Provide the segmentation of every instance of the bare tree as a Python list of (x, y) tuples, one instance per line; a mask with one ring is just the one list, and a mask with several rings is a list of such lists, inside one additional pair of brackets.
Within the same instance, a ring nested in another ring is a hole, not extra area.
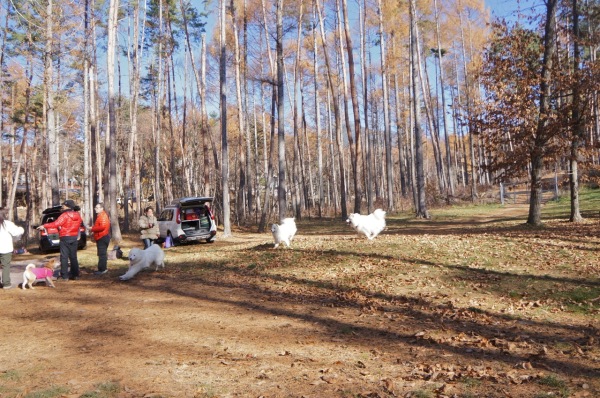
[(318, 50), (317, 41), (317, 29), (316, 6), (313, 6), (313, 32), (314, 52), (313, 61), (314, 83), (315, 107), (315, 117), (316, 131), (318, 166), (318, 189), (319, 193), (318, 208), (318, 212), (319, 218), (323, 216), (324, 199), (323, 162), (323, 157), (321, 124), (319, 96)]
[(246, 192), (247, 177), (246, 156), (244, 141), (247, 140), (245, 124), (246, 125), (244, 104), (242, 94), (242, 61), (240, 49), (239, 35), (235, 4), (233, 0), (230, 1), (230, 11), (232, 15), (232, 24), (234, 40), (234, 47), (235, 81), (237, 105), (238, 125), (238, 160), (239, 184), (237, 188), (236, 211), (238, 221), (245, 221), (246, 211), (244, 196)]
[(282, 220), (286, 217), (287, 207), (286, 195), (285, 166), (286, 161), (285, 150), (285, 125), (284, 102), (284, 70), (283, 47), (283, 0), (277, 0), (276, 19), (276, 48), (277, 70), (278, 128), (278, 195), (279, 219)]
[(348, 215), (346, 199), (346, 189), (345, 168), (342, 155), (341, 120), (339, 106), (335, 86), (333, 81), (332, 70), (328, 51), (327, 51), (322, 10), (320, 4), (320, 0), (315, 0), (315, 2), (319, 19), (319, 24), (324, 53), (325, 63), (327, 71), (327, 80), (330, 97), (328, 103), (332, 104), (334, 112), (334, 129), (336, 144), (338, 148), (340, 155), (338, 158), (340, 178), (340, 192), (341, 218), (345, 220)]
[(53, 84), (53, 59), (52, 55), (53, 47), (53, 0), (48, 0), (46, 8), (46, 43), (44, 57), (44, 80), (45, 98), (46, 126), (48, 141), (48, 168), (50, 176), (52, 195), (52, 202), (55, 206), (60, 203), (59, 181), (58, 176), (59, 171), (58, 162), (58, 134), (56, 129)]
[(539, 117), (537, 125), (535, 142), (531, 152), (531, 187), (529, 212), (527, 223), (533, 225), (541, 225), (542, 176), (544, 149), (549, 136), (546, 131), (550, 121), (550, 88), (554, 54), (556, 50), (555, 42), (556, 38), (556, 30), (555, 19), (557, 4), (558, 0), (548, 0), (546, 3), (546, 15), (544, 39), (544, 51), (542, 65), (539, 105)]
[(116, 98), (114, 82), (117, 29), (119, 0), (110, 0), (108, 26), (107, 67), (108, 90), (109, 130), (109, 146), (108, 150), (109, 162), (109, 180), (108, 195), (104, 200), (110, 209), (111, 227), (112, 239), (116, 242), (121, 242), (121, 236), (116, 199), (117, 193), (116, 157), (117, 149), (117, 135)]
[(350, 31), (348, 13), (347, 0), (342, 0), (342, 6), (346, 43), (346, 49), (348, 54), (349, 76), (351, 96), (354, 118), (355, 144), (354, 163), (353, 174), (355, 193), (355, 198), (354, 211), (359, 214), (362, 200), (362, 184), (361, 179), (362, 161), (361, 138), (361, 127), (359, 107), (355, 73), (352, 37)]
[(222, 145), (221, 149), (222, 153), (222, 197), (224, 231), (222, 236), (227, 237), (231, 237), (230, 212), (229, 179), (229, 162), (227, 124), (227, 94), (226, 51), (226, 0), (220, 0), (220, 58), (219, 62), (220, 68), (220, 86), (221, 140)]
[(411, 84), (414, 126), (415, 169), (416, 179), (416, 204), (415, 202), (416, 216), (419, 218), (429, 218), (425, 197), (425, 181), (423, 159), (423, 134), (421, 128), (420, 97), (419, 84), (418, 82), (420, 65), (417, 63), (419, 58), (416, 53), (418, 50), (418, 32), (415, 0), (409, 0), (410, 18), (411, 52), (411, 59), (412, 79)]
[(581, 57), (579, 42), (580, 38), (579, 19), (578, 0), (572, 0), (573, 26), (573, 71), (574, 77), (572, 113), (572, 119), (574, 123), (574, 130), (572, 135), (570, 160), (569, 164), (570, 168), (569, 179), (571, 204), (570, 219), (571, 222), (581, 222), (583, 218), (580, 213), (579, 198), (579, 192), (578, 159), (580, 155), (579, 148), (585, 137), (585, 129), (581, 105), (581, 95), (579, 85), (579, 77)]
[(391, 132), (390, 113), (389, 109), (390, 103), (389, 97), (388, 80), (387, 63), (386, 61), (387, 55), (385, 46), (386, 42), (383, 21), (382, 1), (378, 0), (379, 34), (380, 34), (379, 43), (380, 41), (381, 74), (383, 97), (384, 136), (385, 144), (385, 168), (387, 188), (387, 195), (388, 200), (387, 205), (389, 210), (394, 210), (393, 180)]
[(438, 63), (438, 70), (440, 78), (440, 85), (441, 107), (442, 105), (441, 113), (444, 129), (445, 146), (447, 169), (447, 178), (448, 182), (447, 186), (449, 194), (450, 195), (454, 196), (454, 171), (452, 164), (450, 144), (448, 130), (448, 126), (446, 114), (446, 102), (445, 89), (444, 85), (445, 81), (443, 62), (444, 51), (442, 48), (440, 34), (440, 25), (438, 8), (438, 4), (437, 0), (434, 0), (434, 11), (436, 27), (436, 41), (437, 47), (435, 53)]

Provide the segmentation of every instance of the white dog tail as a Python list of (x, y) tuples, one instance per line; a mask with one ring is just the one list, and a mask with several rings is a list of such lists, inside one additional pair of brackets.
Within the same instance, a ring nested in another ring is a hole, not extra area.
[(380, 209), (376, 209), (373, 213), (373, 214), (376, 218), (381, 220), (385, 219), (386, 212), (384, 210)]

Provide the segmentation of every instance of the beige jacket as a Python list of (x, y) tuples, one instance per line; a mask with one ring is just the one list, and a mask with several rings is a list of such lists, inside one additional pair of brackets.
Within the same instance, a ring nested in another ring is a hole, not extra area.
[[(138, 221), (139, 226), (141, 229), (141, 239), (157, 239), (159, 235), (159, 229), (156, 217), (154, 215), (149, 217), (143, 214)], [(152, 225), (152, 227), (149, 226)]]

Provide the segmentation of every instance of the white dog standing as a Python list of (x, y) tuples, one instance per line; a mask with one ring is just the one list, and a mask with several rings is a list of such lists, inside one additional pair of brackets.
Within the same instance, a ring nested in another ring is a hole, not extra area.
[(386, 226), (385, 218), (386, 212), (381, 209), (376, 209), (374, 212), (368, 215), (362, 215), (355, 213), (350, 214), (346, 221), (360, 234), (365, 235), (369, 240), (373, 240), (376, 236), (384, 230)]
[(293, 239), (297, 231), (297, 229), (294, 218), (286, 218), (282, 220), (280, 225), (276, 224), (272, 225), (271, 229), (275, 243), (274, 248), (278, 247), (280, 243), (285, 243), (290, 248), (290, 243)]
[(130, 263), (128, 272), (118, 278), (123, 281), (131, 279), (142, 270), (148, 268), (154, 264), (157, 271), (160, 265), (164, 270), (165, 264), (164, 265), (165, 254), (159, 245), (155, 244), (144, 250), (137, 248), (130, 249), (129, 256)]

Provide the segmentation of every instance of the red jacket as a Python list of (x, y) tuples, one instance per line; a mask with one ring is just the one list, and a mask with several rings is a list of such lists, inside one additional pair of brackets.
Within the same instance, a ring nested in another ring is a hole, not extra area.
[(94, 238), (96, 241), (109, 234), (110, 230), (110, 223), (108, 215), (105, 211), (101, 211), (98, 215), (96, 220), (94, 224), (91, 229), (94, 234)]
[(71, 210), (69, 210), (62, 213), (54, 222), (48, 223), (43, 225), (45, 229), (55, 228), (58, 229), (59, 237), (78, 236), (82, 222), (82, 218), (78, 212)]

